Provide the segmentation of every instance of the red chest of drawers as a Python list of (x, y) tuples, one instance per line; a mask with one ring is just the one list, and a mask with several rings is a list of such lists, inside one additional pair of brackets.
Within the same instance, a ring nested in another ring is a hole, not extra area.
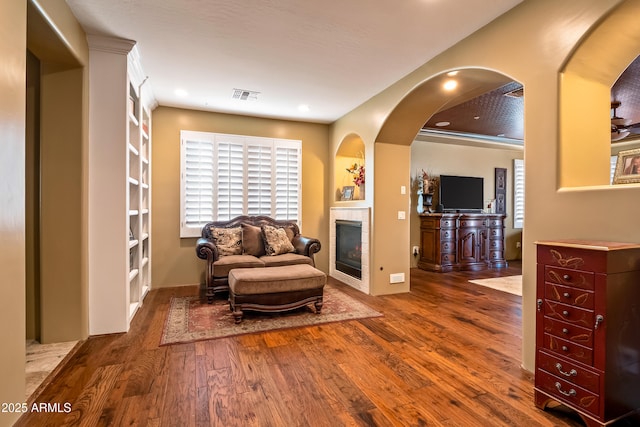
[(604, 426), (615, 420), (629, 416), (640, 409), (640, 245), (623, 243), (567, 240), (537, 242), (536, 339), (535, 404), (543, 410), (550, 402), (556, 401), (576, 410), (588, 427)]

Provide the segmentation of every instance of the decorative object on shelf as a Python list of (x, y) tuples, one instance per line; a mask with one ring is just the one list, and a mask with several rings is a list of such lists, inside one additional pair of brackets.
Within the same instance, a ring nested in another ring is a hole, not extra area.
[(351, 174), (353, 179), (353, 183), (357, 186), (361, 186), (365, 184), (365, 169), (364, 164), (352, 163), (354, 164), (350, 167), (345, 170)]
[(430, 213), (433, 202), (434, 183), (434, 179), (430, 177), (430, 173), (422, 169), (417, 177), (419, 189), (418, 192), (419, 195), (418, 200), (418, 213)]
[(346, 200), (352, 200), (353, 198), (354, 190), (354, 186), (344, 186), (342, 190), (342, 195), (341, 200), (345, 201)]
[(632, 149), (630, 150), (624, 150), (619, 152), (618, 154), (614, 176), (613, 183), (616, 184), (640, 183), (640, 149)]
[(507, 171), (506, 168), (495, 168), (495, 198), (492, 202), (492, 213), (506, 214), (506, 182), (507, 180), (506, 175)]

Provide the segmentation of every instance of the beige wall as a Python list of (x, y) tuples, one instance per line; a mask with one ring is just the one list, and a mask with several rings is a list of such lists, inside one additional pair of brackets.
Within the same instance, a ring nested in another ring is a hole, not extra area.
[[(408, 116), (402, 127), (397, 124), (405, 118), (395, 115), (393, 126), (384, 122), (412, 91), (444, 72), (454, 69), (476, 68), (496, 71), (523, 83), (525, 90), (525, 122), (526, 216), (523, 247), (523, 366), (532, 371), (534, 364), (535, 332), (535, 241), (541, 239), (574, 238), (640, 241), (640, 230), (631, 214), (640, 208), (639, 186), (560, 188), (561, 158), (574, 157), (590, 167), (595, 180), (587, 181), (582, 173), (575, 178), (563, 178), (562, 182), (577, 185), (605, 184), (609, 166), (607, 151), (601, 147), (609, 145), (608, 131), (583, 132), (560, 139), (563, 124), (560, 120), (560, 109), (576, 103), (590, 112), (585, 116), (607, 129), (609, 100), (602, 90), (590, 90), (595, 84), (573, 84), (562, 100), (559, 92), (560, 72), (583, 38), (619, 3), (633, 5), (633, 13), (627, 12), (628, 16), (638, 16), (638, 0), (570, 0), (559, 2), (552, 0), (526, 1), (426, 64), (342, 118), (331, 126), (331, 146), (337, 146), (344, 134), (355, 133), (361, 135), (368, 150), (379, 141), (377, 134), (384, 135), (384, 142), (407, 145), (412, 142), (406, 133), (392, 131), (399, 128), (418, 129), (435, 110), (425, 109), (425, 116)], [(640, 31), (635, 25), (625, 25), (607, 33), (608, 39), (599, 44), (621, 43), (637, 55), (640, 51), (635, 35)], [(594, 64), (610, 63), (600, 69), (624, 71), (615, 55), (587, 55), (590, 67), (570, 71), (587, 79), (597, 79), (587, 71), (599, 69)], [(396, 223), (398, 235), (409, 234), (409, 225)], [(375, 203), (383, 212), (375, 211), (375, 216), (398, 208)], [(385, 198), (388, 194), (375, 190), (374, 199)], [(606, 80), (610, 86), (616, 79), (608, 74)], [(588, 105), (600, 110), (593, 115)], [(616, 221), (611, 221), (611, 212), (616, 212)], [(405, 253), (397, 253), (396, 257), (405, 258)], [(576, 143), (575, 137), (582, 138), (581, 144)], [(411, 155), (398, 151), (397, 155)], [(576, 87), (588, 90), (579, 92)]]
[(301, 232), (305, 235), (319, 238), (323, 246), (316, 258), (317, 267), (327, 273), (329, 240), (327, 200), (329, 194), (326, 185), (328, 181), (328, 125), (276, 120), (188, 110), (166, 107), (160, 107), (153, 111), (152, 188), (152, 286), (157, 288), (202, 283), (205, 265), (195, 254), (195, 238), (180, 239), (179, 234), (180, 173), (180, 130), (189, 130), (302, 140), (302, 213)]
[[(480, 144), (480, 146), (464, 145), (464, 141), (451, 140), (441, 141), (433, 137), (421, 137), (413, 142), (411, 146), (411, 173), (413, 182), (411, 218), (411, 246), (420, 246), (420, 222), (417, 210), (418, 190), (415, 179), (422, 169), (429, 172), (431, 176), (450, 175), (484, 177), (484, 207), (494, 198), (495, 190), (495, 168), (507, 168), (507, 216), (505, 220), (505, 257), (509, 260), (521, 258), (521, 249), (516, 247), (516, 243), (521, 241), (521, 235), (522, 229), (513, 229), (513, 159), (523, 159), (523, 148), (517, 146), (511, 147), (495, 144)], [(412, 267), (417, 267), (417, 258), (412, 256)]]
[[(25, 131), (26, 43), (26, 3), (9, 0), (0, 0), (0, 28), (12, 37), (0, 37), (0, 55), (3, 65), (3, 71), (0, 75), (0, 138), (0, 208), (0, 271), (2, 271), (2, 283), (0, 287), (0, 295), (4, 305), (0, 315), (0, 335), (3, 349), (0, 354), (0, 402), (24, 402), (25, 338), (25, 194)], [(10, 425), (20, 414), (0, 413), (0, 425)]]

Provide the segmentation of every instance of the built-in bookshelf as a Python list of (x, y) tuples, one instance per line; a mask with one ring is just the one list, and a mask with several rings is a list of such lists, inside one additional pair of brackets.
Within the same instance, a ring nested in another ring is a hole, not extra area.
[(89, 179), (89, 326), (91, 335), (128, 331), (131, 322), (151, 287), (151, 110), (153, 106), (152, 96), (145, 86), (146, 79), (141, 67), (134, 41), (89, 35), (90, 62)]

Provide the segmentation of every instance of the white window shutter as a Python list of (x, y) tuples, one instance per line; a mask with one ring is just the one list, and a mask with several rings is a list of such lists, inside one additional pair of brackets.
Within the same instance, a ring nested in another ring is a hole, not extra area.
[(213, 149), (214, 145), (212, 140), (188, 138), (181, 141), (183, 170), (181, 175), (182, 185), (181, 199), (183, 205), (181, 223), (181, 236), (188, 237), (199, 236), (203, 225), (212, 220), (214, 212), (213, 190), (214, 186), (213, 159)]
[(292, 146), (285, 144), (276, 146), (276, 165), (275, 214), (275, 218), (279, 220), (297, 220), (299, 217), (299, 203), (300, 175), (301, 171), (300, 150), (299, 146)]
[(522, 159), (514, 159), (514, 207), (513, 211), (514, 223), (513, 228), (523, 228), (524, 223), (525, 191), (525, 185), (524, 162)]
[(225, 140), (218, 143), (217, 154), (217, 180), (216, 199), (218, 204), (217, 213), (217, 220), (229, 220), (244, 213), (244, 149), (243, 144), (232, 140)]
[(271, 143), (265, 143), (249, 142), (247, 146), (247, 214), (254, 216), (259, 215), (272, 216), (272, 154), (273, 148)]
[(180, 237), (196, 237), (200, 235), (202, 227), (208, 222), (229, 220), (240, 215), (265, 215), (281, 220), (291, 220), (300, 224), (301, 158), (301, 141), (265, 138), (191, 131), (181, 131), (181, 212)]

